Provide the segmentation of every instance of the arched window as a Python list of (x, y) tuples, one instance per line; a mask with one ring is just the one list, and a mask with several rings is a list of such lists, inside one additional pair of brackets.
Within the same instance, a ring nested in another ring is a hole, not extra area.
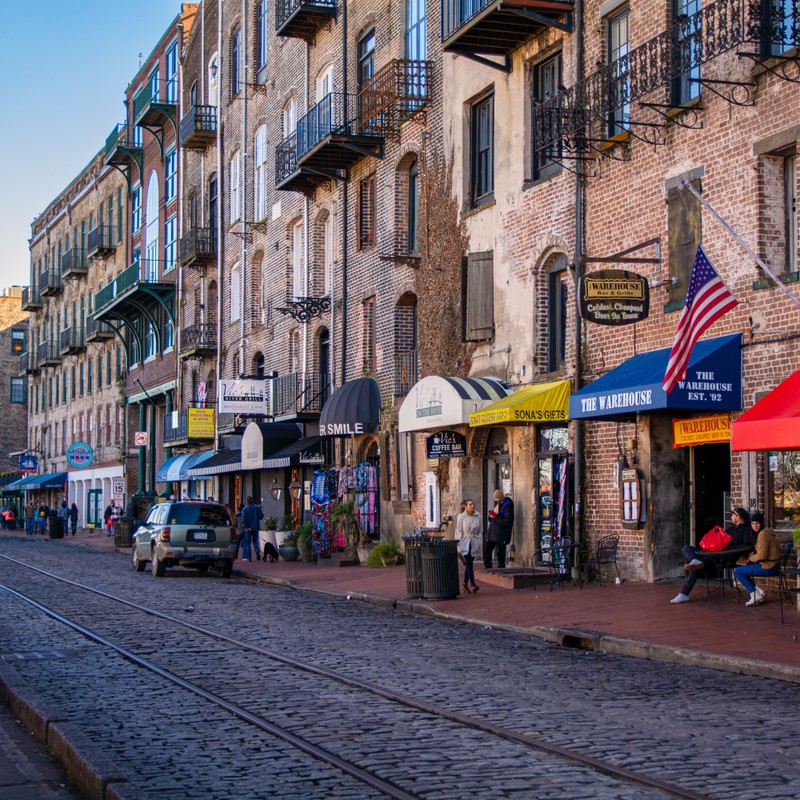
[(283, 137), (286, 138), (295, 133), (297, 124), (297, 97), (291, 96), (284, 106), (283, 111)]
[(219, 61), (216, 51), (211, 57), (208, 64), (208, 104), (212, 106), (217, 106), (219, 101)]
[(297, 220), (292, 227), (292, 289), (294, 297), (300, 297), (304, 296), (304, 264), (303, 241), (303, 225), (302, 220)]
[(254, 355), (253, 360), (253, 374), (259, 378), (263, 378), (265, 374), (265, 359), (263, 353), (259, 352)]
[(241, 89), (241, 29), (237, 28), (231, 37), (230, 44), (230, 90), (231, 96), (238, 94)]
[(158, 178), (154, 170), (149, 177), (146, 195), (145, 212), (145, 272), (146, 280), (155, 282), (158, 277), (159, 243), (159, 193)]
[(260, 221), (266, 218), (267, 213), (267, 126), (261, 125), (256, 132), (254, 143), (254, 217), (255, 221)]

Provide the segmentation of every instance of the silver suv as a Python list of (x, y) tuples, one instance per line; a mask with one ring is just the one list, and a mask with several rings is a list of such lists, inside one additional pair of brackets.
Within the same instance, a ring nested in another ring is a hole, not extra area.
[(134, 570), (141, 572), (146, 568), (146, 563), (150, 560), (153, 576), (162, 577), (168, 567), (183, 566), (206, 572), (210, 566), (217, 567), (223, 577), (230, 578), (237, 551), (236, 530), (233, 519), (227, 507), (218, 503), (187, 501), (173, 501), (159, 504), (150, 509), (144, 522), (137, 521), (132, 543), (132, 565)]

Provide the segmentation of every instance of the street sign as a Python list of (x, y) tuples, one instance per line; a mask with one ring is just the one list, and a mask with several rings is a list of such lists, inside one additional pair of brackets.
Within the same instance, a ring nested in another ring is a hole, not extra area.
[(146, 446), (148, 439), (147, 432), (134, 432), (134, 442), (135, 446)]
[(19, 472), (23, 474), (36, 474), (38, 470), (38, 456), (27, 453), (19, 455)]

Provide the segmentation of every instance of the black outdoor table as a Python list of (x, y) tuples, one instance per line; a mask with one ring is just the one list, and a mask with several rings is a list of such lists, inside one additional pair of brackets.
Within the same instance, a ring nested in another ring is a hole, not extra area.
[(706, 590), (705, 601), (715, 592), (721, 590), (723, 599), (725, 596), (726, 584), (736, 592), (737, 604), (740, 600), (740, 590), (733, 582), (732, 571), (738, 560), (752, 552), (752, 547), (746, 545), (742, 546), (731, 547), (721, 551), (709, 551), (697, 548), (696, 552), (703, 560), (710, 561), (716, 569), (705, 568)]

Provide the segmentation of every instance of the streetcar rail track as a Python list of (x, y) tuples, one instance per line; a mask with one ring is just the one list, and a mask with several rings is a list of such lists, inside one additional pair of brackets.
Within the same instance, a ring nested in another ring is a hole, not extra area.
[[(0, 558), (64, 584), (86, 591), (151, 616), (180, 626), (204, 636), (268, 658), (284, 665), (335, 681), (413, 709), (439, 717), (463, 726), (579, 764), (619, 780), (635, 783), (686, 800), (714, 800), (710, 796), (646, 773), (637, 772), (608, 761), (482, 720), (382, 687), (312, 663), (301, 661), (265, 648), (245, 642), (146, 606), (123, 599), (97, 588), (85, 585), (6, 555)], [(274, 735), (312, 756), (333, 765), (390, 797), (407, 798), (415, 797), (363, 769), (320, 747), (158, 666), (10, 587), (0, 583), (1, 588), (90, 639), (113, 650), (136, 665), (149, 670), (237, 716), (241, 719)]]

